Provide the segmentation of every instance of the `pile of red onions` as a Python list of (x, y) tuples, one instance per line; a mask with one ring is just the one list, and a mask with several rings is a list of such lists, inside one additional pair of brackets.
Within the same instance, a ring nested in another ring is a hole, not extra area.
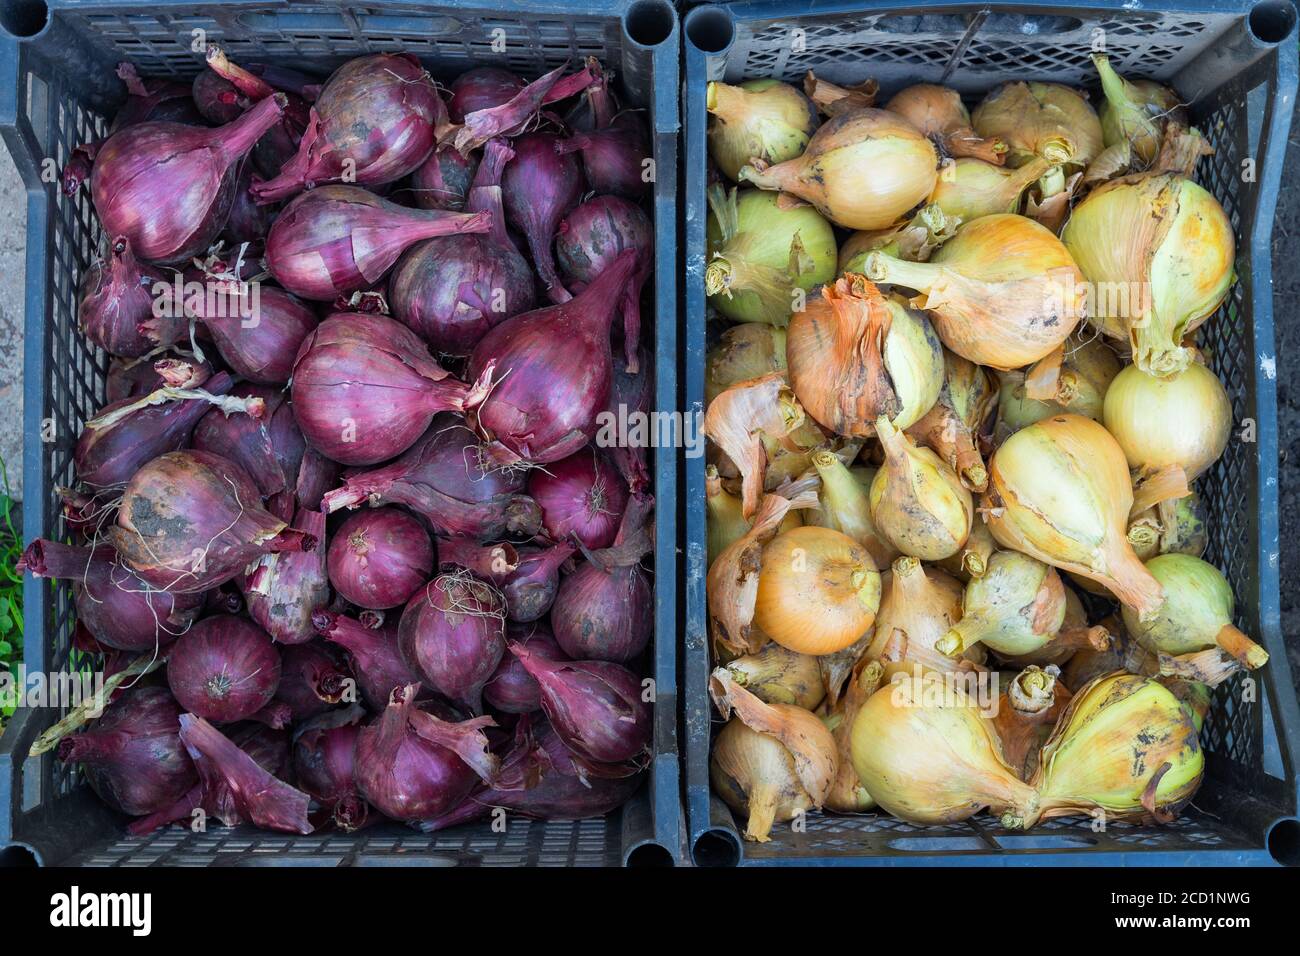
[(62, 489), (66, 538), (31, 541), (17, 568), (72, 587), (78, 653), (99, 656), (98, 671), (143, 670), (57, 748), (137, 835), (195, 819), (299, 833), (355, 830), (386, 819), (434, 830), (479, 818), (493, 805), (533, 818), (578, 818), (611, 812), (635, 792), (651, 754), (653, 703), (644, 675), (652, 616), (647, 450), (595, 442), (604, 415), (650, 412), (653, 378), (639, 320), (654, 250), (645, 161), (649, 137), (639, 112), (623, 112), (595, 60), (528, 79), (496, 67), (475, 68), (442, 88), (410, 54), (380, 53), (345, 62), (323, 83), (286, 65), (236, 63), (214, 46), (191, 85), (142, 79), (124, 65), (128, 97), (106, 140), (78, 147), (62, 174), (70, 196), (87, 177), (107, 247), (82, 277), (77, 318), (89, 343), (112, 356), (103, 406), (82, 430), (72, 456), (77, 486)]

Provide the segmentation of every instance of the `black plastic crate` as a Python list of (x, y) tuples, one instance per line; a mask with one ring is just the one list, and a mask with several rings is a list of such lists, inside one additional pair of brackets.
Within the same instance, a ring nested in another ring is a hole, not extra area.
[[(770, 844), (743, 843), (728, 807), (710, 793), (708, 764), (712, 730), (719, 725), (708, 698), (704, 460), (687, 460), (684, 485), (686, 554), (683, 702), (689, 835), (692, 858), (699, 864), (808, 865), (1167, 865), (1300, 864), (1300, 822), (1296, 821), (1300, 715), (1281, 633), (1278, 582), (1276, 359), (1271, 298), (1270, 234), (1297, 85), (1297, 11), (1289, 0), (1164, 0), (1151, 4), (1098, 0), (1083, 3), (933, 2), (909, 6), (891, 2), (783, 0), (696, 7), (684, 21), (685, 381), (687, 407), (702, 408), (707, 317), (704, 290), (706, 202), (706, 82), (773, 77), (798, 83), (807, 71), (843, 85), (874, 77), (886, 95), (915, 82), (945, 83), (974, 98), (1007, 78), (1096, 86), (1090, 55), (1096, 30), (1104, 31), (1106, 51), (1120, 74), (1166, 81), (1189, 100), (1193, 120), (1216, 149), (1198, 170), (1198, 178), (1224, 205), (1238, 238), (1237, 283), (1219, 313), (1202, 327), (1240, 428), (1254, 420), (1257, 442), (1231, 441), (1226, 454), (1201, 483), (1212, 537), (1206, 558), (1225, 572), (1237, 596), (1237, 625), (1263, 643), (1272, 657), (1265, 669), (1221, 686), (1201, 737), (1208, 754), (1206, 780), (1193, 805), (1173, 827), (1111, 826), (1101, 834), (1079, 819), (1055, 820), (1026, 833), (1008, 833), (987, 817), (945, 827), (918, 828), (886, 816), (809, 815), (804, 833), (776, 826)], [(1241, 704), (1241, 680), (1259, 681), (1258, 705)]]
[[(82, 423), (102, 404), (107, 357), (88, 347), (76, 324), (77, 280), (96, 252), (100, 234), (86, 190), (67, 200), (47, 171), (61, 168), (74, 146), (101, 136), (123, 92), (113, 70), (124, 59), (145, 75), (194, 76), (204, 65), (191, 43), (200, 33), (241, 61), (284, 62), (325, 72), (347, 59), (365, 53), (405, 51), (417, 54), (436, 78), (447, 80), (473, 65), (496, 64), (531, 77), (583, 56), (596, 56), (615, 71), (625, 101), (649, 111), (656, 171), (653, 208), (657, 243), (655, 281), (656, 408), (677, 409), (677, 171), (679, 33), (675, 9), (665, 0), (508, 0), (492, 5), (479, 0), (393, 0), (355, 5), (256, 0), (224, 2), (23, 0), (5, 5), (0, 20), (0, 128), (28, 189), (25, 386), (25, 538), (62, 538), (66, 532), (53, 488), (74, 483), (70, 456)], [(123, 837), (122, 825), (50, 755), (28, 758), (30, 743), (61, 714), (52, 709), (21, 709), (0, 739), (0, 861), (102, 865), (185, 864), (590, 865), (673, 864), (684, 848), (677, 736), (677, 463), (669, 453), (655, 458), (656, 531), (653, 672), (656, 691), (654, 753), (646, 786), (622, 809), (601, 820), (538, 823), (514, 818), (503, 834), (477, 824), (427, 836), (399, 826), (371, 828), (350, 837), (330, 833), (297, 838), (244, 827), (196, 835), (174, 828), (141, 839)], [(71, 589), (31, 579), (25, 585), (27, 670), (48, 673), (66, 666), (74, 621)], [(40, 440), (45, 422), (52, 423), (54, 442)]]

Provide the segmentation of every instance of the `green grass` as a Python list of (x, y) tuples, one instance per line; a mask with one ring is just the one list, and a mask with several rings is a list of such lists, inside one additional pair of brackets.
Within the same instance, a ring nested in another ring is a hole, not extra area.
[[(11, 496), (5, 463), (0, 460), (0, 558), (0, 669), (11, 670), (22, 660), (24, 623), (23, 614), (23, 579), (15, 570), (15, 565), (23, 551), (21, 532), (14, 524), (15, 503)], [(0, 724), (12, 716), (13, 704), (2, 704), (0, 708)]]

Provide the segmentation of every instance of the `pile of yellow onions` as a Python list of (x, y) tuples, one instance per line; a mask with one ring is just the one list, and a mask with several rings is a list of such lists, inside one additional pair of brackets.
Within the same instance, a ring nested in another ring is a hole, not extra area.
[(706, 371), (708, 599), (713, 698), (724, 720), (713, 744), (712, 784), (749, 840), (782, 842), (810, 812), (885, 812), (915, 825), (939, 825), (986, 813), (1011, 830), (1074, 814), (1145, 823), (1168, 822), (1191, 800), (1203, 776), (1202, 726), (1217, 719), (1212, 688), (1268, 663), (1269, 652), (1241, 628), (1230, 583), (1213, 562), (1224, 530), (1205, 509), (1234, 440), (1234, 399), (1216, 372), (1218, 357), (1194, 336), (1230, 292), (1235, 241), (1227, 215), (1195, 175), (1205, 144), (1170, 88), (1119, 75), (1099, 53), (1091, 92), (1046, 82), (1005, 82), (974, 103), (932, 83), (885, 91), (869, 80), (843, 87), (808, 74), (801, 88), (773, 77), (709, 87), (710, 149), (717, 171), (707, 284), (713, 316)]

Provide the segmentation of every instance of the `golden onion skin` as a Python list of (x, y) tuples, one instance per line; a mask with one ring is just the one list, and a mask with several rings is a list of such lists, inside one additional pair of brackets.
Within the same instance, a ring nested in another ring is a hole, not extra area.
[(928, 447), (918, 446), (881, 416), (875, 425), (886, 454), (886, 462), (877, 472), (869, 490), (872, 521), (880, 533), (903, 554), (930, 561), (942, 560), (957, 553), (969, 535), (974, 516), (973, 499), (953, 469)]
[(734, 86), (716, 82), (709, 83), (706, 90), (706, 108), (710, 114), (708, 138), (710, 156), (726, 176), (734, 182), (741, 168), (756, 157), (770, 163), (779, 163), (801, 156), (819, 122), (816, 108), (804, 93), (792, 86), (774, 79), (756, 79)]
[(710, 764), (710, 778), (714, 790), (731, 809), (747, 818), (745, 838), (757, 842), (769, 842), (771, 825), (787, 821), (814, 808), (814, 801), (802, 784), (796, 771), (794, 758), (782, 743), (774, 737), (751, 729), (738, 717), (730, 720), (714, 741)]
[(1006, 163), (1015, 168), (1039, 156), (1054, 166), (1084, 167), (1097, 157), (1103, 149), (1103, 135), (1099, 118), (1085, 98), (1072, 89), (1058, 84), (1016, 81), (1004, 84), (991, 92), (976, 108), (971, 116), (974, 129), (980, 136), (1001, 138), (1010, 146)]
[(1203, 364), (1192, 362), (1181, 372), (1162, 378), (1147, 375), (1136, 365), (1127, 366), (1115, 377), (1106, 393), (1103, 408), (1103, 423), (1123, 450), (1131, 468), (1152, 471), (1168, 465), (1181, 466), (1189, 482), (1196, 479), (1220, 458), (1226, 448), (1233, 422), (1232, 406), (1219, 378)]

